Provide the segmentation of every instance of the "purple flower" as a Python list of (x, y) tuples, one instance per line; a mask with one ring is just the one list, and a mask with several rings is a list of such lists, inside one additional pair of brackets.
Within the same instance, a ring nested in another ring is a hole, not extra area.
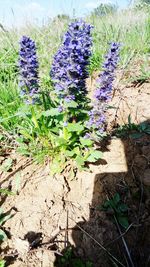
[(97, 80), (97, 88), (94, 95), (95, 99), (99, 101), (106, 102), (110, 100), (113, 87), (114, 74), (119, 58), (119, 52), (120, 44), (116, 43), (111, 43), (110, 49), (108, 53), (105, 58), (107, 58), (106, 59), (103, 65), (103, 72), (100, 74), (98, 79)]
[(38, 63), (36, 53), (36, 49), (34, 41), (32, 41), (29, 37), (23, 36), (20, 42), (19, 62), (20, 78), (19, 85), (21, 89), (20, 95), (24, 97), (27, 104), (28, 103), (33, 103), (33, 104), (38, 101), (39, 84), (38, 77)]
[(61, 113), (63, 111), (63, 107), (61, 106), (62, 105), (58, 106), (58, 111)]
[(68, 123), (66, 120), (63, 124), (64, 127), (67, 127)]
[(99, 76), (97, 80), (97, 88), (95, 91), (94, 95), (94, 99), (91, 111), (89, 112), (89, 116), (90, 118), (87, 125), (90, 129), (91, 128), (95, 129), (101, 133), (105, 130), (106, 123), (105, 112), (106, 114), (107, 104), (108, 102), (111, 98), (112, 90), (113, 88), (114, 74), (119, 58), (119, 52), (120, 44), (116, 43), (111, 43), (110, 49), (108, 53), (105, 58), (107, 58), (106, 59), (103, 65), (103, 71)]
[(91, 55), (91, 51), (92, 41), (91, 32), (92, 26), (82, 21), (78, 21), (70, 24), (68, 30), (64, 36), (63, 44), (59, 49), (56, 55), (55, 55), (51, 70), (50, 75), (54, 83), (55, 91), (58, 96), (58, 98), (64, 100), (64, 102), (70, 102), (72, 99), (78, 102), (82, 102), (85, 97), (87, 93), (86, 86), (86, 79), (88, 75), (87, 67), (89, 63), (89, 58)]

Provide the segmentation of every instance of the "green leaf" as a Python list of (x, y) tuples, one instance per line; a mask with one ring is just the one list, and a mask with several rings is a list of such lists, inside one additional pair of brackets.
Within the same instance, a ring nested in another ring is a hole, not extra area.
[(102, 206), (102, 208), (106, 210), (110, 207), (111, 207), (111, 205), (110, 200), (106, 200)]
[(87, 263), (86, 261), (86, 266), (84, 267), (93, 267), (93, 263), (88, 261)]
[(1, 168), (2, 171), (6, 172), (10, 170), (12, 166), (13, 162), (14, 161), (10, 158), (7, 158), (2, 165)]
[(67, 143), (67, 142), (64, 138), (60, 137), (57, 137), (55, 141), (57, 143), (55, 144), (61, 146), (62, 145), (66, 145)]
[(93, 141), (89, 139), (83, 138), (81, 136), (80, 141), (83, 146), (91, 146), (93, 143)]
[(128, 211), (128, 206), (126, 204), (122, 203), (121, 204), (120, 203), (118, 207), (119, 211), (124, 212)]
[(21, 185), (21, 174), (19, 173), (17, 173), (15, 177), (15, 191), (18, 193), (20, 191)]
[(103, 154), (101, 151), (95, 150), (96, 151), (92, 151), (91, 155), (88, 157), (86, 161), (92, 162), (96, 162), (97, 160), (102, 158)]
[(0, 267), (5, 267), (5, 261), (4, 260), (0, 260)]
[(140, 128), (143, 132), (144, 131), (147, 129), (147, 124), (143, 122), (143, 123), (140, 124)]
[(10, 191), (10, 190), (0, 188), (0, 193), (7, 195), (15, 195), (15, 193)]
[(77, 108), (78, 106), (78, 104), (74, 101), (69, 101), (71, 102), (65, 103), (65, 107), (73, 108)]
[(80, 167), (84, 166), (85, 162), (83, 157), (78, 155), (75, 159), (78, 166)]
[(76, 153), (72, 150), (73, 151), (66, 150), (64, 153), (65, 156), (68, 157), (73, 157), (75, 154)]
[(33, 140), (35, 139), (24, 129), (25, 130), (22, 129), (19, 131), (22, 136), (28, 140), (32, 141)]
[(7, 235), (5, 233), (1, 228), (0, 231), (0, 241), (3, 241), (7, 239)]
[(11, 214), (7, 215), (5, 215), (1, 214), (0, 217), (0, 225), (2, 225), (5, 221), (9, 220), (12, 216)]
[(84, 129), (83, 125), (82, 125), (79, 123), (68, 123), (67, 128), (69, 132), (82, 132)]
[(120, 195), (117, 193), (116, 193), (113, 198), (113, 202), (115, 206), (119, 203), (121, 199), (120, 200)]
[[(52, 131), (50, 132), (57, 133), (58, 135), (59, 129), (58, 127), (54, 127), (50, 129)], [(49, 126), (49, 125), (48, 124), (48, 126)]]
[(0, 210), (0, 217), (3, 212), (3, 209), (1, 207)]
[(128, 118), (128, 124), (131, 125), (131, 115), (129, 115)]
[(65, 167), (65, 163), (66, 159), (62, 153), (62, 155), (58, 154), (54, 157), (54, 158), (51, 163), (50, 170), (51, 175), (53, 175), (57, 173), (61, 173)]
[(120, 225), (124, 227), (126, 230), (129, 226), (128, 218), (124, 216), (117, 216), (118, 221)]
[(116, 111), (117, 107), (112, 106), (108, 105), (107, 109), (115, 109)]
[(76, 155), (80, 155), (80, 151), (79, 147), (75, 147), (73, 150)]
[(16, 140), (17, 142), (22, 144), (24, 142), (24, 138), (22, 137), (17, 137)]
[(47, 111), (42, 112), (42, 114), (44, 117), (48, 117), (51, 116), (51, 117), (60, 115), (60, 113), (58, 109), (59, 108), (52, 108), (49, 110), (45, 110)]
[(0, 136), (0, 142), (4, 137), (1, 133)]
[(148, 126), (144, 129), (144, 133), (150, 134), (150, 125), (146, 125)]
[(145, 133), (150, 134), (150, 128), (147, 128), (145, 131)]
[(28, 150), (28, 146), (26, 144), (22, 144), (17, 148), (17, 152), (23, 155), (29, 156), (30, 154)]
[(133, 139), (137, 139), (142, 137), (142, 133), (132, 133), (134, 134), (130, 134), (129, 137)]
[(76, 259), (72, 259), (72, 263), (71, 261), (72, 267), (85, 267), (85, 264), (80, 260), (82, 259), (77, 258)]

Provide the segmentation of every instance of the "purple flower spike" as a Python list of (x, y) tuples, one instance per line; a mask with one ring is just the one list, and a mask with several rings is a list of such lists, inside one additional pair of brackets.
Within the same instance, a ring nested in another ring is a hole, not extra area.
[(99, 101), (106, 102), (110, 100), (113, 86), (114, 74), (119, 58), (119, 54), (120, 44), (116, 43), (111, 43), (110, 49), (108, 53), (105, 58), (107, 58), (106, 59), (103, 65), (103, 71), (100, 75), (97, 81), (97, 88), (94, 95), (95, 99)]
[(39, 67), (36, 54), (36, 49), (34, 41), (32, 41), (29, 37), (23, 36), (20, 42), (19, 63), (20, 74), (20, 78), (19, 85), (21, 89), (20, 95), (24, 97), (25, 98), (25, 102), (28, 103), (33, 104), (38, 101), (39, 84), (38, 77), (38, 67)]
[(88, 127), (91, 128), (95, 129), (101, 133), (105, 130), (106, 121), (105, 114), (107, 106), (108, 101), (111, 99), (111, 96), (113, 88), (114, 74), (119, 58), (119, 56), (120, 44), (116, 43), (111, 43), (110, 49), (108, 53), (105, 58), (107, 58), (106, 59), (103, 65), (103, 71), (99, 76), (97, 80), (97, 89), (95, 90), (94, 97), (93, 105), (92, 109), (89, 113), (90, 118), (88, 122)]
[(64, 100), (64, 102), (69, 102), (73, 100), (81, 102), (84, 97), (85, 97), (87, 93), (86, 86), (86, 79), (88, 76), (87, 67), (89, 63), (89, 58), (91, 55), (91, 51), (92, 41), (91, 32), (92, 26), (82, 21), (78, 21), (70, 24), (68, 30), (64, 36), (64, 40), (62, 45), (59, 49), (56, 55), (55, 55), (51, 70), (50, 75), (54, 83), (55, 91), (58, 96), (58, 98)]

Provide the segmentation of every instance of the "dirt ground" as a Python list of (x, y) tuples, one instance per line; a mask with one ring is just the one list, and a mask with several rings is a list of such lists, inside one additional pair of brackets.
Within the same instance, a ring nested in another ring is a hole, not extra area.
[[(108, 254), (110, 253), (120, 261), (124, 266), (145, 267), (150, 266), (150, 148), (150, 135), (143, 132), (136, 136), (128, 135), (121, 137), (112, 136), (110, 140), (105, 141), (102, 145), (103, 159), (96, 164), (89, 164), (89, 172), (77, 172), (74, 178), (69, 176), (69, 170), (66, 170), (62, 175), (50, 176), (50, 165), (48, 162), (44, 167), (34, 163), (28, 158), (23, 157), (19, 155), (14, 151), (4, 154), (0, 158), (1, 165), (2, 167), (7, 158), (11, 158), (13, 163), (11, 168), (8, 172), (0, 171), (0, 187), (3, 188), (9, 187), (16, 194), (1, 197), (1, 205), (4, 211), (12, 215), (12, 218), (5, 223), (3, 227), (9, 239), (1, 244), (1, 255), (7, 262), (7, 266), (16, 267), (43, 267), (60, 266), (56, 258), (63, 253), (62, 251), (70, 244), (74, 247), (75, 255), (85, 260), (90, 260), (94, 267), (98, 267), (121, 266), (122, 265), (113, 265)], [(147, 126), (150, 122), (149, 108), (150, 104), (150, 83), (137, 84), (126, 81), (127, 77), (121, 71), (117, 73), (121, 80), (115, 86), (115, 93), (111, 105), (116, 108), (108, 112), (108, 124), (111, 129), (117, 125), (122, 125), (128, 122), (129, 114), (133, 123), (140, 124), (144, 121)], [(112, 219), (112, 215), (98, 208), (106, 199), (110, 199), (117, 191), (123, 202), (127, 204), (129, 225), (128, 229), (118, 228)], [(129, 259), (127, 251), (129, 252), (132, 261)], [(125, 248), (123, 238), (127, 247)], [(71, 265), (61, 265), (72, 267)]]

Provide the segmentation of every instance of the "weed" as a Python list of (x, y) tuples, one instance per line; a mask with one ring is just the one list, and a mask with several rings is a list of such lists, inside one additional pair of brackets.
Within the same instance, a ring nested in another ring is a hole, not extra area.
[(0, 242), (5, 241), (3, 240), (7, 239), (7, 235), (5, 233), (1, 228), (3, 223), (9, 219), (10, 219), (11, 216), (9, 215), (5, 215), (3, 212), (2, 208), (0, 208)]
[(59, 257), (58, 261), (57, 266), (62, 267), (70, 267), (68, 266), (75, 267), (93, 267), (93, 265), (90, 261), (86, 261), (85, 264), (80, 258), (76, 257), (73, 251), (73, 248), (72, 247), (68, 247), (64, 253), (64, 255), (60, 257)]
[(131, 80), (134, 85), (138, 85), (139, 86), (144, 83), (149, 81), (150, 79), (150, 73), (149, 66), (148, 62), (146, 62), (141, 65), (140, 72), (139, 76), (135, 77), (134, 76)]
[(132, 123), (131, 117), (129, 114), (128, 119), (128, 124), (125, 124), (121, 126), (116, 130), (115, 130), (114, 134), (118, 137), (124, 137), (129, 136), (129, 137), (134, 139), (139, 138), (143, 135), (141, 134), (150, 134), (150, 125), (148, 123), (144, 122), (140, 124), (136, 125), (138, 124)]
[(108, 212), (108, 214), (111, 214), (114, 219), (117, 219), (117, 221), (122, 227), (127, 228), (128, 228), (129, 225), (128, 220), (127, 213), (128, 209), (127, 205), (122, 202), (119, 194), (117, 193), (116, 193), (113, 198), (110, 199), (105, 201), (102, 207), (102, 209)]

